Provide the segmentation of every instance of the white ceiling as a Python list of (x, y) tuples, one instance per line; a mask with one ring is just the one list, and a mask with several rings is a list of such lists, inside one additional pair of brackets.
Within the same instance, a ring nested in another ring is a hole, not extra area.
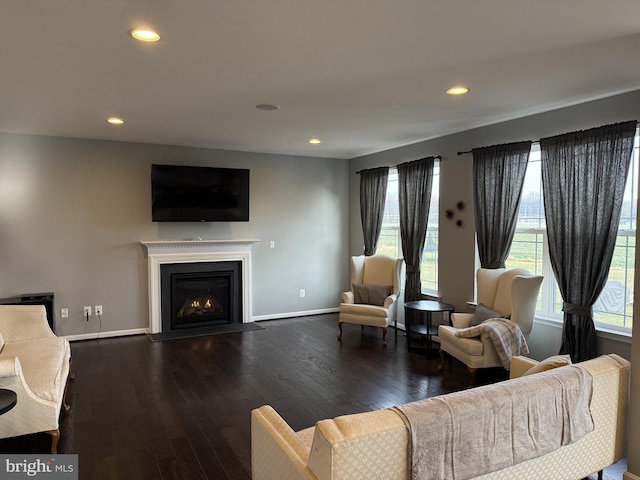
[[(246, 151), (348, 158), (640, 88), (640, 0), (247, 0), (0, 0), (0, 131), (217, 148)], [(164, 38), (156, 44), (142, 44), (129, 37), (126, 31), (140, 24), (156, 28)], [(459, 82), (468, 86), (471, 93), (461, 97), (446, 96), (445, 89)], [(118, 128), (106, 123), (105, 118), (116, 114), (127, 122)], [(279, 111), (267, 112), (254, 108), (262, 102), (280, 105)], [(322, 138), (321, 146), (308, 145), (310, 137)]]

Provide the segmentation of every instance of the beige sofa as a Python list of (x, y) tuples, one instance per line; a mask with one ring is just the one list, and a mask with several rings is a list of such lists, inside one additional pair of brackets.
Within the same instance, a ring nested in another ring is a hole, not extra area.
[(52, 435), (52, 453), (56, 453), (59, 436), (59, 416), (64, 400), (65, 390), (70, 369), (70, 346), (67, 340), (56, 336), (49, 327), (44, 306), (18, 306), (0, 305), (0, 388), (14, 391), (18, 395), (15, 407), (0, 417), (0, 439), (42, 432)]
[[(410, 457), (409, 432), (402, 419), (395, 411), (388, 409), (321, 420), (313, 427), (297, 432), (293, 431), (274, 409), (267, 405), (253, 411), (251, 420), (252, 436), (252, 479), (257, 480), (321, 479), (332, 480), (406, 479), (410, 478)], [(565, 446), (545, 455), (475, 478), (486, 479), (522, 480), (529, 479), (563, 480), (580, 479), (611, 465), (622, 458), (626, 431), (626, 416), (630, 363), (616, 355), (606, 355), (580, 364), (593, 376), (593, 392), (590, 407), (595, 429), (575, 443)], [(512, 378), (519, 376), (537, 362), (524, 357), (513, 357), (511, 369)]]

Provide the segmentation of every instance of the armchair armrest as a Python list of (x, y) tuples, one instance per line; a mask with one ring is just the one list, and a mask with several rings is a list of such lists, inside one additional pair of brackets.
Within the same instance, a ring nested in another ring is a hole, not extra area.
[(387, 296), (384, 302), (384, 306), (385, 308), (389, 308), (397, 299), (397, 295), (396, 294), (392, 294), (388, 296)]
[(343, 292), (341, 295), (343, 303), (347, 303), (352, 304), (354, 303), (354, 295), (352, 291), (346, 291), (348, 292)]

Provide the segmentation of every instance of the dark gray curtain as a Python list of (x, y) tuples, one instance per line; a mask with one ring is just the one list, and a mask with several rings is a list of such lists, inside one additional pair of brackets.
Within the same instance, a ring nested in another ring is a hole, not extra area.
[(365, 249), (364, 254), (368, 256), (375, 254), (381, 230), (386, 198), (389, 167), (378, 167), (378, 168), (363, 170), (360, 173), (360, 207)]
[(615, 245), (626, 181), (632, 153), (636, 121), (622, 123), (541, 139), (543, 195), (551, 264), (563, 299), (564, 320), (561, 352), (570, 354), (573, 362), (577, 362), (593, 358), (597, 355), (595, 328), (593, 322), (592, 306), (599, 296), (606, 282)]
[(483, 268), (504, 268), (516, 229), (519, 204), (532, 142), (528, 141), (473, 149), (474, 199), (474, 214), (480, 263)]
[(398, 165), (400, 229), (403, 253), (406, 267), (405, 301), (419, 300), (421, 296), (421, 263), (426, 235), (433, 179), (434, 156)]

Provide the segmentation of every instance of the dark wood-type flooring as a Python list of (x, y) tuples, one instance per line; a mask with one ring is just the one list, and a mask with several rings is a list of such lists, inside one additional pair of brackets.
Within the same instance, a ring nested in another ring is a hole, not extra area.
[[(223, 334), (153, 343), (146, 335), (77, 342), (72, 344), (74, 382), (69, 385), (67, 398), (72, 407), (70, 412), (62, 414), (59, 453), (78, 453), (80, 479), (226, 479), (239, 480), (250, 479), (250, 410), (265, 404), (271, 404), (295, 430), (311, 426), (319, 419), (383, 408), (466, 388), (467, 378), (465, 367), (453, 359), (442, 372), (438, 371), (438, 354), (408, 353), (403, 331), (395, 339), (393, 328), (387, 334), (388, 346), (382, 349), (380, 330), (344, 324), (343, 342), (337, 342), (337, 314), (261, 322), (264, 330)], [(0, 440), (0, 453), (49, 453), (50, 439), (46, 433)], [(481, 374), (478, 382), (485, 383), (503, 379), (504, 371), (494, 371)], [(606, 479), (620, 479), (625, 468), (618, 466), (605, 471)]]

